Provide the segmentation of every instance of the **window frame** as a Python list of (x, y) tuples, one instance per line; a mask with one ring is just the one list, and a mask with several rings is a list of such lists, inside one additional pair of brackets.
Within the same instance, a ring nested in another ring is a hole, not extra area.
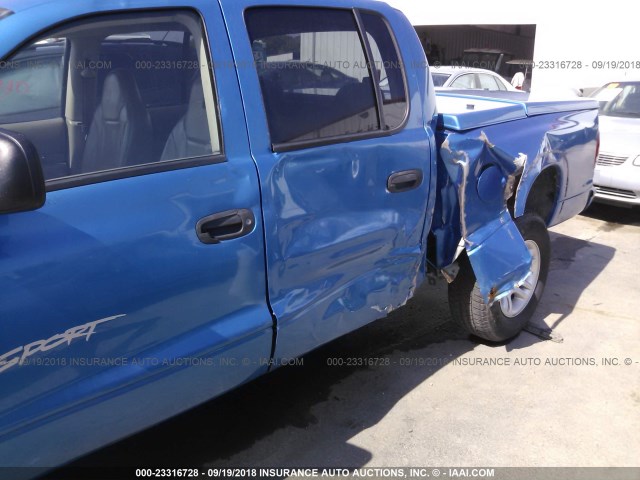
[[(366, 40), (369, 51), (371, 52), (370, 43), (366, 34), (366, 30), (360, 16), (362, 13), (376, 16), (382, 21), (385, 26), (401, 66), (400, 70), (403, 84), (404, 95), (406, 103), (405, 113), (402, 121), (396, 126), (392, 128), (383, 128), (382, 130), (390, 133), (394, 133), (404, 128), (408, 121), (411, 109), (410, 102), (410, 94), (408, 86), (408, 81), (405, 66), (406, 64), (402, 55), (402, 50), (400, 49), (394, 32), (385, 16), (376, 11), (365, 9), (353, 9), (358, 12), (359, 26), (362, 26), (363, 35)], [(381, 117), (384, 117), (384, 100), (382, 90), (379, 84), (381, 79), (378, 79), (374, 86), (379, 94), (381, 101), (379, 105)], [(385, 120), (384, 125), (387, 126)], [(372, 54), (369, 56), (372, 58)]]
[[(202, 39), (205, 44), (204, 52), (206, 56), (207, 68), (201, 70), (201, 76), (207, 70), (210, 79), (212, 99), (215, 105), (215, 109), (219, 146), (220, 151), (211, 155), (170, 160), (116, 168), (108, 170), (73, 175), (45, 181), (46, 193), (65, 189), (146, 175), (227, 162), (224, 135), (218, 89), (214, 70), (215, 66), (212, 55), (209, 34), (204, 16), (201, 11), (192, 6), (181, 6), (179, 7), (162, 7), (127, 9), (112, 10), (107, 12), (94, 12), (68, 18), (60, 22), (52, 24), (28, 37), (11, 50), (0, 60), (7, 61), (21, 50), (49, 34), (65, 28), (74, 23), (85, 21), (92, 21), (115, 16), (129, 14), (133, 15), (182, 13), (192, 14), (197, 17), (201, 29)], [(64, 119), (68, 83), (69, 79), (69, 57), (72, 49), (67, 48), (65, 54), (65, 70), (63, 74), (64, 85), (62, 94), (61, 117)]]
[[(318, 6), (301, 6), (287, 5), (287, 8), (303, 10), (303, 9), (326, 10), (350, 12), (354, 21), (363, 51), (374, 90), (374, 94), (376, 101), (374, 105), (377, 113), (380, 129), (373, 131), (330, 136), (319, 139), (291, 141), (287, 142), (271, 143), (271, 150), (275, 153), (281, 153), (310, 148), (390, 136), (404, 129), (410, 117), (411, 111), (411, 106), (405, 62), (394, 32), (385, 16), (377, 11), (367, 9)], [(392, 129), (387, 129), (384, 119), (383, 102), (383, 96), (377, 77), (377, 72), (372, 68), (373, 62), (372, 51), (360, 13), (376, 15), (384, 22), (401, 66), (401, 72), (406, 102), (405, 114), (402, 122)], [(266, 114), (266, 106), (264, 94), (260, 85), (259, 87), (268, 133), (271, 138), (271, 131)], [(267, 5), (251, 7), (245, 10), (243, 15), (246, 23), (246, 13), (254, 10), (276, 8), (278, 6)], [(251, 37), (247, 28), (246, 31), (249, 42)]]

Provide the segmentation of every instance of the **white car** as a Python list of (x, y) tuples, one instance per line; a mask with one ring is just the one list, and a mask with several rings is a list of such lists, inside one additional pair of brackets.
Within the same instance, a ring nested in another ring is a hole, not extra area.
[(492, 71), (483, 69), (452, 66), (437, 66), (433, 65), (430, 70), (436, 88), (449, 89), (473, 89), (495, 91), (519, 91), (506, 80), (498, 74)]
[(600, 202), (631, 206), (640, 206), (640, 82), (615, 82), (607, 84), (590, 96), (599, 100), (601, 106), (599, 115), (600, 123), (601, 146), (594, 173), (595, 200)]

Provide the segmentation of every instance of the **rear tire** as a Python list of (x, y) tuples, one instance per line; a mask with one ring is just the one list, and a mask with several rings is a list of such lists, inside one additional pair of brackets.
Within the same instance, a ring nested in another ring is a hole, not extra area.
[(550, 240), (546, 226), (542, 219), (533, 214), (526, 214), (514, 220), (533, 258), (530, 276), (524, 284), (490, 307), (484, 302), (469, 259), (465, 256), (460, 258), (460, 270), (455, 280), (449, 286), (449, 303), (453, 319), (470, 333), (489, 341), (500, 342), (516, 336), (525, 326), (535, 311), (543, 292), (547, 277), (550, 259)]

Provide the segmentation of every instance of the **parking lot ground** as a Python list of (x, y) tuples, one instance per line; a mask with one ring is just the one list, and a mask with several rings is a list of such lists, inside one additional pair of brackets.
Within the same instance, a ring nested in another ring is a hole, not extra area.
[(505, 345), (488, 344), (465, 334), (450, 322), (445, 281), (431, 278), (408, 304), (391, 315), (306, 355), (299, 366), (288, 366), (158, 426), (78, 460), (73, 466), (102, 465), (200, 467), (274, 467), (523, 466), (640, 466), (640, 212), (597, 205), (578, 217), (551, 229), (553, 257), (545, 293), (532, 324), (553, 329), (563, 342), (544, 341), (526, 331)]

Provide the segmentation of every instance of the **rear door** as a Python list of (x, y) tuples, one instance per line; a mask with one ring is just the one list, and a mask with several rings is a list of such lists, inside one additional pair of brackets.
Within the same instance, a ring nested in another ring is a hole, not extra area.
[[(344, 8), (344, 2), (335, 2), (320, 9), (282, 6), (253, 8), (245, 1), (222, 2), (238, 66), (251, 65), (238, 71), (248, 121), (252, 153), (259, 171), (262, 191), (267, 255), (269, 300), (278, 323), (276, 358), (297, 356), (385, 314), (405, 303), (420, 279), (424, 256), (424, 235), (431, 176), (430, 130), (425, 128), (417, 77), (406, 65), (417, 57), (402, 58), (390, 25), (411, 28), (401, 16), (389, 9), (387, 18), (375, 13)], [(319, 72), (316, 80), (292, 73), (300, 69)]]
[[(68, 49), (67, 75), (58, 94), (66, 97), (66, 121), (83, 109), (83, 78), (103, 78), (99, 93), (76, 175), (48, 173), (46, 204), (38, 211), (0, 215), (0, 465), (54, 465), (152, 424), (240, 384), (266, 370), (272, 347), (272, 319), (266, 304), (264, 244), (257, 172), (250, 156), (237, 81), (219, 8), (216, 3), (203, 2), (200, 11), (181, 9), (124, 12), (92, 16), (58, 27), (34, 41), (43, 44), (65, 41)], [(140, 91), (149, 93), (150, 71), (158, 85), (175, 85), (189, 93), (170, 92), (172, 102), (184, 97), (179, 113), (162, 115), (170, 125), (155, 126)], [(10, 128), (31, 135), (33, 119), (13, 118)], [(136, 43), (155, 54), (146, 60), (126, 57)], [(175, 43), (185, 47), (185, 56), (177, 61), (173, 55), (163, 59), (165, 50), (175, 52)], [(115, 58), (120, 44), (123, 62), (116, 64), (103, 58)], [(117, 9), (121, 2), (102, 2), (102, 9)], [(109, 44), (109, 57), (99, 49)]]

